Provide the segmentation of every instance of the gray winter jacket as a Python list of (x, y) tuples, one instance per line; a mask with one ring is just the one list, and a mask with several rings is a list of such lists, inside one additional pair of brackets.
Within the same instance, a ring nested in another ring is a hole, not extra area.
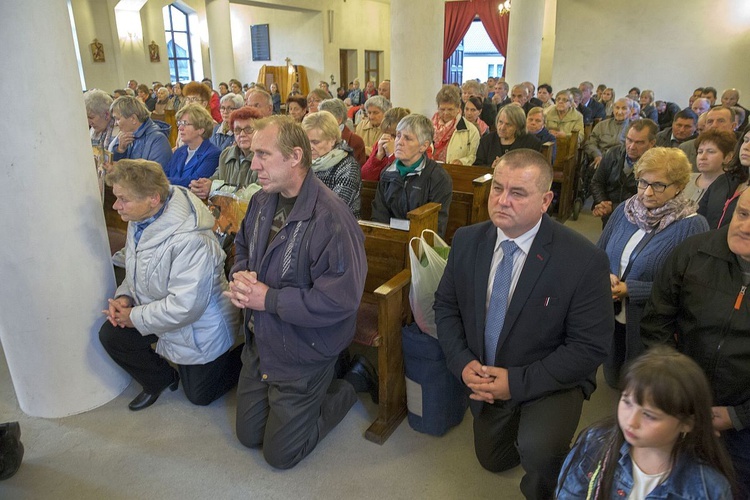
[(133, 301), (134, 306), (130, 316), (135, 328), (144, 335), (155, 334), (158, 338), (156, 352), (170, 361), (183, 365), (204, 364), (214, 360), (232, 346), (238, 327), (238, 313), (228, 298), (221, 294), (228, 288), (223, 269), (225, 255), (212, 231), (214, 218), (204, 204), (186, 188), (172, 185), (165, 210), (155, 221), (145, 228), (136, 247), (135, 242), (135, 223), (129, 222), (125, 255), (126, 278), (116, 291), (116, 296), (129, 296)]

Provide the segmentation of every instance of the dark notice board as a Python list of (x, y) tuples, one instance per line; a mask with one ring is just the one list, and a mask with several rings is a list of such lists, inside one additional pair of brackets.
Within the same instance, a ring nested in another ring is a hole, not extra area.
[(253, 61), (271, 61), (270, 53), (269, 24), (261, 24), (259, 25), (252, 25), (251, 30), (252, 57)]

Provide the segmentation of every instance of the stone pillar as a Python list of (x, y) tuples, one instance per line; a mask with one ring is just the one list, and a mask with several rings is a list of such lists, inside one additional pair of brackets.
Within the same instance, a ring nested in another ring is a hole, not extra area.
[(391, 0), (391, 95), (394, 106), (408, 107), (413, 112), (431, 117), (436, 110), (435, 96), (442, 84), (443, 72), (442, 49), (443, 45), (444, 3), (432, 0)]
[[(0, 184), (0, 216), (3, 238), (0, 247), (0, 338), (21, 410), (32, 416), (54, 418), (80, 413), (108, 403), (128, 386), (130, 378), (112, 362), (99, 343), (97, 334), (105, 316), (101, 313), (114, 291), (114, 279), (101, 202), (89, 138), (68, 10), (64, 1), (28, 0), (20, 4), (11, 1), (0, 4), (0, 41), (4, 54), (0, 62), (0, 90), (5, 96), (16, 95), (4, 103), (4, 120), (0, 120), (0, 144), (3, 178)], [(55, 97), (48, 99), (18, 98), (19, 83), (32, 81), (55, 82)], [(40, 36), (40, 19), (44, 21), (44, 36)]]
[(229, 0), (206, 0), (206, 13), (209, 42), (211, 77), (214, 87), (218, 89), (219, 82), (236, 78), (231, 28)]
[(506, 75), (506, 80), (511, 86), (528, 80), (537, 86), (540, 72), (540, 65), (542, 50), (542, 40), (544, 24), (545, 0), (513, 0), (509, 23), (508, 53)]

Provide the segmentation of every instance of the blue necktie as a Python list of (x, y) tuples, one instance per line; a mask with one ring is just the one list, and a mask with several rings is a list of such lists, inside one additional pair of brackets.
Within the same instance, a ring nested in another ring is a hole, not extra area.
[(518, 248), (515, 242), (507, 240), (500, 243), (503, 252), (503, 256), (496, 270), (486, 319), (485, 332), (485, 364), (489, 366), (495, 366), (495, 356), (506, 313), (512, 277), (514, 254)]

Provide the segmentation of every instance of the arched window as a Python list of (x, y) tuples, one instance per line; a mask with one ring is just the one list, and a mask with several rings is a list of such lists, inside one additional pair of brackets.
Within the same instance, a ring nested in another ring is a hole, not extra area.
[(183, 82), (194, 80), (193, 57), (191, 43), (191, 34), (188, 13), (183, 10), (174, 3), (164, 7), (163, 12), (164, 21), (171, 81), (176, 82), (178, 81)]

